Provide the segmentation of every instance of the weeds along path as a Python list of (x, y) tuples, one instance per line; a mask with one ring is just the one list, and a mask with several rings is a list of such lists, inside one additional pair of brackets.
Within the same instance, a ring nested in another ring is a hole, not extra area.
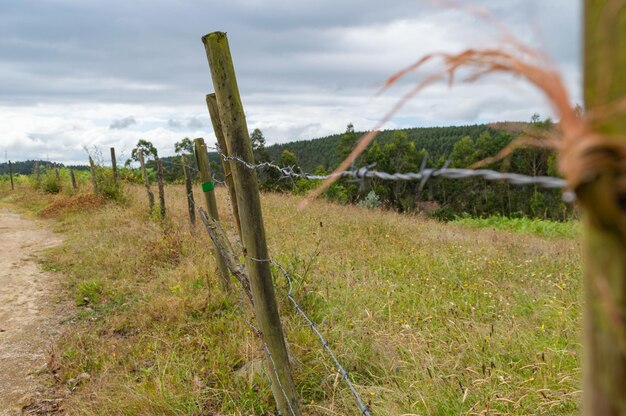
[(52, 343), (60, 331), (60, 287), (59, 276), (42, 270), (36, 259), (42, 250), (60, 243), (60, 238), (40, 223), (26, 219), (16, 213), (0, 207), (0, 416), (23, 414), (21, 409), (35, 401), (38, 389), (45, 381)]

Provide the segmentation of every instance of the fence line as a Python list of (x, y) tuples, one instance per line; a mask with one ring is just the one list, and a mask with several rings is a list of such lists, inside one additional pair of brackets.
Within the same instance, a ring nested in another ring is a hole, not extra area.
[(337, 177), (342, 178), (349, 178), (355, 181), (364, 183), (366, 179), (378, 179), (386, 181), (420, 181), (420, 188), (423, 188), (427, 181), (432, 178), (460, 179), (471, 178), (480, 178), (490, 181), (502, 181), (517, 185), (535, 185), (548, 189), (566, 189), (563, 194), (563, 201), (572, 202), (576, 199), (574, 191), (567, 190), (567, 183), (564, 179), (550, 176), (532, 176), (515, 173), (497, 171), (486, 169), (448, 168), (449, 161), (441, 168), (426, 168), (424, 161), (418, 172), (398, 173), (390, 173), (373, 170), (375, 164), (327, 175), (315, 175), (297, 172), (293, 166), (282, 167), (270, 162), (250, 163), (237, 156), (225, 156), (218, 147), (218, 152), (225, 161), (234, 161), (252, 170), (272, 169), (282, 174), (280, 179), (289, 178), (312, 180), (324, 180)]
[[(245, 293), (253, 306), (254, 304), (246, 269), (239, 260), (241, 255), (252, 261), (269, 263), (282, 273), (286, 280), (288, 286), (286, 297), (317, 338), (328, 355), (341, 378), (349, 388), (362, 415), (373, 416), (370, 410), (364, 403), (356, 388), (350, 379), (349, 374), (342, 365), (326, 339), (299, 303), (294, 296), (293, 277), (282, 264), (271, 258), (256, 258), (246, 255), (242, 243), (234, 231), (234, 237), (240, 253), (234, 251), (227, 234), (220, 226), (218, 222), (210, 219), (204, 209), (199, 208), (200, 217), (218, 250), (216, 257), (221, 255), (226, 259), (228, 268), (241, 285), (241, 309), (244, 322), (260, 339), (269, 369), (276, 377), (278, 389), (284, 397), (292, 416), (297, 415), (281, 382), (273, 356), (263, 338), (263, 334), (248, 318), (243, 306), (243, 294)], [(364, 183), (368, 179), (378, 179), (388, 181), (420, 181), (420, 189), (429, 179), (439, 177), (448, 179), (479, 178), (492, 181), (503, 180), (515, 185), (535, 185), (550, 189), (559, 189), (566, 188), (566, 181), (560, 178), (545, 176), (530, 176), (513, 173), (506, 173), (483, 169), (478, 170), (449, 168), (445, 164), (441, 169), (425, 168), (424, 161), (418, 172), (400, 173), (387, 173), (373, 170), (373, 165), (353, 169), (331, 175), (312, 175), (300, 172), (293, 167), (282, 167), (270, 162), (250, 163), (237, 156), (226, 156), (219, 147), (214, 147), (224, 161), (234, 161), (251, 170), (273, 169), (281, 173), (281, 178), (295, 178), (309, 180), (322, 180), (332, 177), (347, 178)], [(229, 207), (229, 220), (234, 229), (234, 215), (231, 201), (226, 197)], [(566, 191), (563, 199), (572, 202), (575, 198), (573, 192)], [(170, 166), (184, 166), (173, 160), (163, 161)], [(261, 368), (271, 387), (272, 382), (262, 363)], [(213, 173), (213, 180), (223, 186), (226, 182), (217, 179)], [(200, 171), (194, 167), (187, 166), (196, 172)]]

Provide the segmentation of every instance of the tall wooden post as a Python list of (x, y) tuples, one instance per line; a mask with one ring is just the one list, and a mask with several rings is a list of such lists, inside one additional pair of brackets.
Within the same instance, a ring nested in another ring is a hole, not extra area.
[[(214, 183), (211, 176), (209, 161), (205, 141), (201, 138), (194, 139), (194, 147), (195, 155), (202, 184), (202, 188), (208, 213), (211, 218), (215, 221), (219, 221), (219, 217), (214, 190)], [(227, 266), (222, 254), (217, 246), (215, 246), (215, 256), (221, 280), (226, 291), (230, 291), (230, 277)]]
[(91, 156), (89, 156), (90, 172), (91, 172), (92, 182), (94, 189), (95, 192), (98, 193), (98, 188), (96, 172), (96, 167), (94, 162)]
[[(624, 205), (626, 190), (624, 183), (626, 172), (625, 150), (617, 151), (604, 148), (594, 149), (599, 160), (605, 160), (605, 164), (598, 166), (592, 181), (581, 186), (577, 191), (578, 198), (586, 213), (585, 250), (586, 254), (585, 271), (584, 349), (583, 370), (583, 415), (609, 416), (626, 415), (626, 216)], [(626, 95), (626, 1), (584, 0), (584, 97), (586, 110), (622, 102)], [(618, 145), (626, 146), (626, 117), (621, 110), (593, 122), (592, 129), (601, 134), (613, 136)]]
[[(212, 124), (220, 148), (224, 156), (228, 156), (228, 151), (222, 128), (221, 121), (219, 116), (216, 95), (214, 93), (206, 95), (206, 102)], [(239, 235), (241, 238), (241, 228), (235, 188), (231, 170), (231, 163), (236, 163), (225, 160), (222, 156), (221, 159), (227, 185), (232, 208)]]
[(147, 191), (150, 212), (152, 213), (155, 203), (154, 196), (150, 187), (149, 179), (147, 173), (145, 165), (143, 151), (140, 149), (138, 149), (137, 153), (140, 164), (144, 185)]
[(73, 168), (70, 168), (70, 176), (72, 188), (75, 193), (77, 190), (77, 185), (75, 175)]
[(116, 159), (115, 148), (111, 146), (110, 150), (112, 166), (112, 170), (114, 183), (114, 186), (117, 186), (117, 178), (118, 180), (117, 173), (118, 175), (117, 168)]
[(9, 159), (8, 163), (9, 173), (10, 178), (11, 190), (14, 190), (14, 184), (12, 168), (12, 163)]
[(164, 191), (164, 177), (162, 161), (159, 159), (156, 161), (157, 165), (157, 182), (158, 186), (159, 200), (160, 214), (163, 219), (166, 214), (165, 200)]
[[(272, 389), (280, 414), (300, 416), (300, 411), (295, 386), (293, 380), (281, 322), (276, 301), (267, 247), (256, 172), (247, 168), (239, 163), (234, 163), (232, 170), (239, 212), (246, 265), (249, 274), (254, 303), (256, 318), (269, 352), (268, 361), (273, 368), (268, 372), (272, 381)], [(229, 155), (237, 156), (250, 163), (254, 163), (253, 153), (236, 79), (226, 34), (222, 32), (215, 32), (202, 37), (206, 51), (216, 95), (219, 112), (227, 149)]]
[(183, 153), (181, 156), (181, 162), (185, 179), (185, 187), (186, 191), (187, 199), (188, 212), (190, 221), (191, 228), (193, 231), (196, 223), (195, 210), (195, 203), (191, 178), (191, 172), (189, 168), (186, 156)]

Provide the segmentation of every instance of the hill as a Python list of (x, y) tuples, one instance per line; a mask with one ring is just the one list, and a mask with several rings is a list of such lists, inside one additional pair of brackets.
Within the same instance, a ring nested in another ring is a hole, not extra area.
[[(475, 140), (482, 134), (487, 132), (493, 137), (500, 135), (507, 135), (511, 138), (530, 125), (527, 123), (495, 123), (491, 124), (460, 126), (438, 127), (428, 127), (386, 130), (381, 132), (375, 140), (382, 146), (391, 141), (395, 132), (403, 132), (410, 142), (414, 143), (417, 150), (425, 149), (432, 159), (446, 158), (450, 155), (456, 143), (467, 136)], [(335, 134), (329, 136), (308, 140), (295, 141), (268, 146), (267, 150), (271, 159), (277, 161), (284, 150), (288, 150), (296, 155), (304, 172), (312, 172), (321, 165), (325, 170), (333, 169), (343, 160), (337, 150), (343, 134)], [(367, 132), (361, 131), (356, 133), (359, 137)]]
[[(70, 167), (76, 170), (89, 170), (89, 167), (85, 165), (73, 166), (67, 166), (61, 163), (51, 162), (39, 160), (29, 160), (23, 161), (12, 162), (12, 170), (14, 174), (20, 174), (27, 175), (33, 173), (37, 164), (43, 170), (50, 168), (54, 169), (55, 168)], [(8, 163), (0, 163), (0, 175), (9, 173), (9, 168)]]

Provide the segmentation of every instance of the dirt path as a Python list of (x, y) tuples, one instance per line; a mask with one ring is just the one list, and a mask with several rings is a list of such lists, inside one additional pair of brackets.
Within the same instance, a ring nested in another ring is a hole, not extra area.
[(53, 341), (60, 331), (62, 317), (60, 299), (61, 288), (58, 274), (44, 272), (36, 261), (43, 249), (59, 244), (60, 238), (42, 224), (34, 221), (28, 220), (16, 213), (0, 208), (0, 416), (18, 415), (22, 414), (21, 409), (37, 399), (37, 393), (46, 381), (46, 369)]

